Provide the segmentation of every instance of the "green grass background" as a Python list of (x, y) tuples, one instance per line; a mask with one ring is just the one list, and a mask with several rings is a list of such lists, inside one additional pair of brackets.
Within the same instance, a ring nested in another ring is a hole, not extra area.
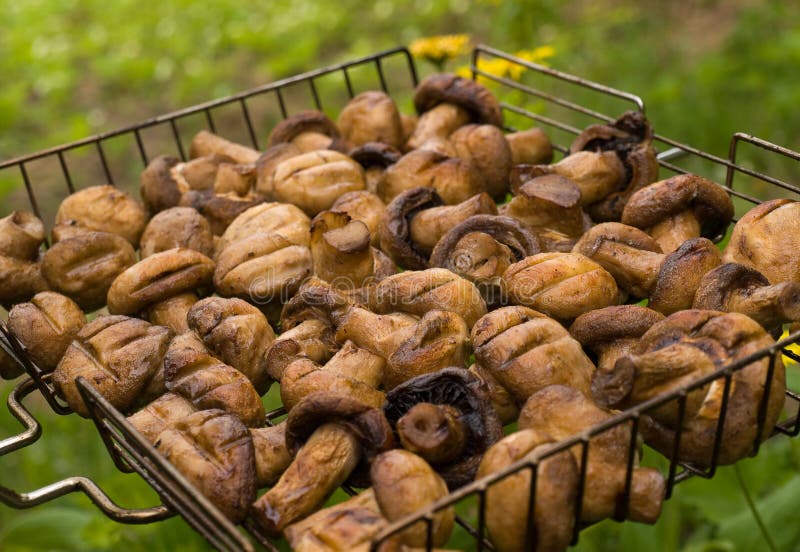
[[(725, 157), (732, 132), (745, 131), (800, 150), (800, 70), (800, 4), (749, 0), (668, 2), (652, 0), (508, 1), (420, 0), (410, 2), (341, 0), (335, 3), (304, 0), (257, 2), (163, 0), (155, 4), (122, 0), (0, 0), (0, 160), (26, 153), (296, 73), (436, 34), (469, 33), (473, 39), (512, 52), (548, 44), (557, 50), (550, 65), (643, 96), (656, 131)], [(583, 532), (578, 550), (767, 550), (733, 468), (723, 468), (713, 481), (690, 481), (679, 486), (655, 527), (605, 522)], [(142, 527), (121, 526), (108, 521), (82, 496), (71, 496), (23, 513), (0, 506), (0, 550), (195, 550), (207, 547), (180, 519)], [(73, 416), (57, 418), (35, 397), (28, 400), (44, 424), (44, 438), (33, 447), (0, 459), (0, 484), (26, 491), (76, 473), (93, 477), (123, 506), (155, 505), (157, 496), (135, 476), (116, 472), (91, 423)], [(758, 458), (742, 461), (738, 467), (778, 550), (800, 550), (800, 443), (780, 438), (764, 447)], [(796, 165), (745, 147), (739, 159), (797, 183)], [(1, 215), (25, 201), (17, 179), (0, 177)], [(18, 432), (18, 424), (4, 411), (0, 412), (0, 438)], [(77, 171), (73, 176), (80, 187), (96, 183)], [(0, 383), (3, 398), (12, 385)]]

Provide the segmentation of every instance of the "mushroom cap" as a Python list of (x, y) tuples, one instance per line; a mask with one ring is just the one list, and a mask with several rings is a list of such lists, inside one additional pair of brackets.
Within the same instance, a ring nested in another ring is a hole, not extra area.
[(385, 91), (371, 90), (362, 93), (353, 98), (341, 111), (337, 120), (337, 124), (345, 140), (349, 143), (357, 146), (369, 142), (382, 142), (395, 147), (401, 147), (404, 141), (403, 130), (399, 112), (393, 99)]
[(664, 315), (651, 309), (634, 305), (621, 305), (619, 306), (612, 306), (588, 312), (578, 317), (569, 328), (569, 333), (586, 348), (590, 349), (619, 339), (640, 337), (654, 324), (664, 319)]
[(206, 219), (197, 211), (190, 207), (173, 207), (160, 212), (150, 219), (140, 239), (140, 253), (142, 258), (146, 257), (158, 252), (180, 247), (184, 247), (195, 250), (209, 257), (214, 255), (214, 240), (210, 225)]
[(268, 142), (269, 147), (282, 143), (290, 142), (296, 137), (302, 133), (307, 132), (313, 132), (330, 136), (332, 140), (340, 138), (340, 133), (334, 122), (327, 117), (324, 113), (314, 110), (309, 110), (300, 112), (285, 119), (277, 124), (273, 129), (269, 137)]
[(382, 410), (367, 405), (350, 396), (318, 391), (305, 396), (290, 412), (286, 421), (286, 444), (291, 454), (295, 455), (319, 426), (330, 423), (337, 423), (347, 428), (358, 440), (366, 458), (370, 459), (379, 453), (393, 448), (395, 443), (391, 427)]
[(647, 229), (670, 217), (687, 210), (692, 210), (701, 226), (701, 236), (714, 239), (723, 235), (734, 213), (733, 203), (727, 191), (719, 185), (710, 180), (700, 176), (691, 174), (682, 174), (651, 184), (635, 192), (628, 200), (622, 213), (622, 223), (639, 228)]
[(179, 205), (193, 207), (210, 222), (212, 232), (216, 235), (222, 235), (230, 224), (243, 212), (265, 201), (263, 197), (252, 195), (241, 197), (234, 193), (217, 194), (212, 190), (199, 191), (195, 190), (189, 190), (181, 196)]
[(737, 290), (771, 285), (769, 281), (763, 274), (752, 268), (736, 263), (725, 263), (708, 272), (702, 279), (694, 297), (693, 308), (724, 311), (727, 297), (731, 292)]
[(421, 270), (429, 267), (427, 256), (415, 244), (411, 237), (410, 222), (414, 215), (423, 210), (443, 205), (443, 201), (433, 187), (416, 187), (401, 193), (388, 204), (381, 221), (380, 228), (381, 247), (394, 261), (409, 270)]
[(290, 242), (300, 245), (308, 245), (311, 220), (300, 208), (288, 203), (269, 202), (256, 205), (245, 210), (233, 220), (222, 235), (217, 250), (222, 251), (228, 245), (249, 237), (259, 232), (280, 234)]
[(329, 328), (333, 329), (339, 324), (347, 309), (352, 303), (346, 295), (335, 289), (328, 283), (316, 277), (311, 277), (304, 283), (297, 292), (283, 307), (280, 318), (282, 331), (291, 330), (307, 320), (319, 320)]
[(351, 158), (361, 165), (365, 170), (373, 167), (386, 168), (397, 162), (402, 156), (402, 152), (390, 145), (380, 142), (368, 142), (352, 149), (348, 154)]
[(172, 173), (173, 168), (180, 163), (180, 159), (170, 156), (162, 155), (153, 159), (141, 174), (140, 179), (140, 193), (146, 208), (152, 213), (158, 212), (178, 205), (184, 191), (174, 179)]
[(489, 399), (485, 384), (476, 376), (462, 367), (448, 367), (431, 373), (421, 375), (406, 381), (388, 392), (384, 412), (388, 420), (393, 426), (415, 405), (422, 402), (438, 405), (449, 405), (461, 412), (459, 418), (468, 430), (465, 449), (459, 457), (447, 464), (437, 466), (437, 470), (451, 489), (457, 488), (473, 480), (484, 452), (503, 435), (501, 422)]
[(655, 285), (650, 295), (649, 307), (662, 313), (668, 315), (678, 311), (691, 308), (695, 294), (704, 275), (722, 263), (721, 252), (710, 240), (701, 237), (687, 240), (675, 251), (666, 256), (661, 264)]
[(0, 220), (0, 256), (8, 256), (23, 260), (32, 261), (36, 260), (39, 254), (39, 249), (45, 238), (45, 230), (42, 222), (35, 214), (25, 211), (15, 211)]
[(124, 238), (133, 245), (137, 246), (147, 220), (146, 213), (143, 207), (130, 195), (110, 185), (88, 187), (70, 195), (62, 201), (55, 218), (56, 224), (69, 220), (77, 220), (80, 225), (90, 230), (114, 233)]
[(442, 103), (450, 103), (458, 105), (467, 111), (476, 123), (489, 124), (502, 127), (503, 123), (503, 114), (498, 100), (490, 90), (477, 82), (450, 73), (440, 73), (429, 76), (418, 85), (414, 97), (414, 103), (417, 113), (421, 114)]

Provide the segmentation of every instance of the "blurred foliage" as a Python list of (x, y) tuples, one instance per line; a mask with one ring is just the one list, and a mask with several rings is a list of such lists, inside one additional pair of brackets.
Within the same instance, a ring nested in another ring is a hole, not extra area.
[[(800, 117), (796, 92), (800, 84), (800, 4), (749, 0), (665, 2), (654, 0), (582, 0), (567, 3), (554, 0), (415, 0), (411, 2), (340, 0), (336, 3), (302, 0), (241, 3), (230, 0), (163, 0), (154, 6), (128, 0), (0, 0), (4, 31), (0, 32), (0, 160), (30, 152), (310, 69), (431, 36), (459, 33), (509, 52), (537, 52), (536, 61), (642, 96), (657, 132), (724, 156), (732, 133), (741, 130), (800, 150)], [(767, 548), (732, 468), (722, 468), (712, 481), (691, 480), (678, 486), (655, 527), (606, 521), (582, 532), (578, 550), (665, 550), (708, 551), (759, 550)], [(43, 550), (194, 550), (206, 548), (204, 541), (179, 519), (141, 527), (122, 526), (106, 520), (84, 497), (75, 495), (23, 513), (0, 506), (0, 549), (12, 551)], [(157, 503), (157, 496), (136, 476), (117, 473), (91, 423), (76, 417), (55, 417), (41, 400), (30, 399), (38, 416), (44, 420), (44, 437), (36, 446), (0, 459), (0, 482), (18, 490), (29, 490), (73, 474), (92, 476), (123, 506), (144, 507)], [(800, 530), (795, 518), (800, 505), (800, 443), (779, 438), (765, 446), (757, 459), (742, 461), (738, 466), (778, 550), (800, 550)], [(739, 158), (796, 181), (796, 168), (745, 148)], [(18, 431), (18, 423), (6, 411), (0, 412), (0, 439)], [(18, 182), (0, 178), (0, 197), (17, 192)], [(11, 384), (0, 384), (0, 395), (7, 396)], [(796, 367), (789, 371), (798, 390)]]

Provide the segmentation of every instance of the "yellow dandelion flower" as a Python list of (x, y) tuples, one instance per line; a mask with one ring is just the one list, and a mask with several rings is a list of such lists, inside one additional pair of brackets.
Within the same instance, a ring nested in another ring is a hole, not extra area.
[[(795, 343), (786, 348), (795, 354), (800, 355), (800, 344)], [(782, 340), (790, 335), (788, 331), (786, 331), (782, 334), (781, 338)], [(784, 361), (787, 362), (793, 363), (795, 362), (788, 357), (784, 356)]]
[(441, 67), (445, 61), (449, 60), (469, 52), (470, 38), (468, 34), (454, 34), (452, 35), (442, 35), (417, 39), (410, 44), (409, 49), (412, 55), (416, 58), (424, 59), (433, 63)]
[(466, 65), (457, 67), (454, 73), (458, 76), (467, 79), (472, 79), (472, 74), (471, 67)]

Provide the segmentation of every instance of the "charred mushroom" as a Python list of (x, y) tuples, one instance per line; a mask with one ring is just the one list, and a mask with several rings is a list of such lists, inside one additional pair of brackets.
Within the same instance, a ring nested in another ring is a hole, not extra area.
[(165, 393), (134, 414), (128, 417), (128, 422), (142, 434), (151, 444), (155, 443), (158, 437), (163, 431), (176, 422), (197, 411), (192, 403), (180, 395), (173, 393)]
[[(619, 508), (627, 501), (627, 518), (634, 521), (652, 524), (659, 518), (665, 494), (665, 480), (658, 469), (638, 467), (639, 453), (635, 454), (630, 466), (632, 470), (630, 489), (626, 489), (627, 473), (632, 440), (630, 424), (619, 424), (589, 438), (587, 465), (583, 468), (583, 450), (579, 444), (569, 448), (576, 461), (579, 473), (585, 474), (581, 513), (581, 521), (594, 522), (617, 515)], [(521, 430), (532, 429), (550, 436), (558, 442), (576, 435), (611, 418), (613, 413), (599, 407), (578, 390), (568, 386), (552, 385), (532, 395), (525, 404), (520, 415), (519, 426)]]
[(390, 423), (395, 427), (403, 448), (420, 456), (430, 464), (453, 490), (472, 481), (482, 457), (488, 448), (502, 437), (502, 427), (499, 419), (489, 400), (481, 380), (463, 368), (450, 367), (409, 379), (393, 389), (387, 394), (384, 412)]
[(800, 282), (800, 214), (800, 202), (787, 199), (778, 199), (765, 202), (751, 209), (736, 223), (723, 256), (725, 262), (736, 262), (757, 270), (761, 273), (773, 284), (790, 281)]
[(488, 486), (486, 493), (485, 516), (490, 539), (499, 552), (521, 552), (526, 549), (526, 537), (529, 529), (533, 535), (533, 551), (565, 551), (571, 541), (575, 517), (574, 511), (579, 481), (579, 475), (574, 458), (566, 451), (545, 457), (554, 439), (546, 434), (529, 428), (507, 436), (492, 446), (483, 457), (475, 479), (479, 479), (505, 469), (524, 458), (537, 463), (535, 487), (535, 512), (532, 521), (529, 511), (531, 488), (531, 470), (522, 469)]
[(563, 322), (571, 321), (586, 312), (620, 303), (620, 292), (612, 275), (599, 264), (578, 253), (549, 252), (537, 254), (526, 258), (508, 267), (502, 276), (502, 283), (508, 295), (509, 302), (530, 307)]
[(258, 499), (252, 507), (251, 514), (262, 529), (272, 535), (279, 535), (288, 525), (316, 511), (337, 487), (347, 480), (362, 461), (369, 461), (378, 453), (393, 447), (391, 429), (381, 410), (369, 407), (350, 397), (318, 391), (307, 396), (289, 413), (286, 429), (286, 446), (295, 457), (276, 485)]
[(243, 522), (256, 495), (256, 480), (255, 457), (252, 439), (247, 429), (237, 417), (215, 409), (193, 413), (168, 426), (155, 441), (155, 448), (170, 462), (207, 498), (227, 517), (234, 523)]
[(496, 200), (503, 200), (509, 188), (509, 176), (512, 166), (512, 153), (509, 145), (501, 129), (493, 124), (476, 125), (464, 125), (449, 136), (449, 141), (454, 147), (458, 157), (472, 163), (478, 170), (485, 182), (486, 192)]
[(310, 110), (298, 113), (287, 118), (276, 125), (269, 136), (268, 146), (272, 147), (284, 143), (289, 143), (297, 147), (303, 153), (318, 150), (340, 149), (340, 143), (341, 139), (339, 129), (323, 112)]
[(400, 151), (389, 145), (377, 142), (369, 142), (351, 150), (348, 155), (363, 167), (365, 172), (366, 186), (366, 190), (374, 194), (376, 194), (381, 185), (385, 175), (386, 169), (398, 161), (403, 156)]
[(387, 204), (403, 192), (419, 186), (428, 186), (433, 187), (445, 203), (451, 205), (459, 203), (478, 193), (486, 191), (486, 185), (481, 175), (471, 162), (426, 149), (419, 149), (406, 154), (387, 169), (377, 188), (377, 193)]
[(136, 402), (150, 397), (143, 397), (143, 392), (160, 368), (172, 335), (170, 329), (152, 325), (144, 321), (123, 316), (100, 316), (84, 326), (70, 344), (54, 371), (53, 380), (57, 390), (75, 412), (84, 417), (90, 416), (76, 385), (76, 379), (81, 376), (91, 383), (114, 407), (124, 412)]
[(8, 328), (25, 347), (30, 358), (38, 367), (47, 372), (52, 372), (58, 364), (67, 348), (79, 331), (86, 323), (86, 317), (78, 305), (68, 298), (57, 293), (48, 291), (38, 293), (28, 302), (15, 305), (9, 313)]
[(690, 308), (696, 291), (703, 276), (721, 263), (721, 254), (714, 244), (705, 238), (695, 238), (688, 240), (675, 251), (666, 255), (662, 253), (659, 245), (643, 231), (618, 223), (604, 223), (591, 228), (577, 243), (574, 250), (590, 258), (602, 266), (613, 276), (620, 288), (635, 298), (650, 298), (649, 307), (664, 314), (668, 314)]
[[(722, 422), (717, 464), (731, 464), (751, 453), (754, 444), (770, 436), (785, 402), (785, 369), (779, 356), (773, 360), (767, 355), (733, 372), (726, 402), (725, 396), (725, 378), (721, 376), (704, 386), (688, 391), (683, 417), (678, 399), (646, 412), (647, 422), (642, 429), (646, 442), (665, 455), (671, 455), (676, 445), (677, 431), (681, 427), (678, 460), (705, 466), (713, 465), (718, 426)], [(615, 371), (628, 391), (616, 405), (623, 406), (639, 404), (651, 398), (680, 388), (727, 365), (773, 344), (773, 340), (759, 324), (743, 314), (698, 310), (686, 310), (672, 315), (656, 324), (645, 333), (630, 356), (622, 357), (616, 362)], [(758, 432), (760, 406), (765, 397), (770, 362), (774, 362), (765, 411), (763, 431)], [(725, 417), (721, 420), (722, 404), (726, 404)]]
[(398, 149), (403, 147), (404, 141), (403, 130), (399, 112), (392, 98), (384, 92), (378, 91), (367, 91), (356, 96), (343, 108), (337, 120), (337, 124), (345, 140), (353, 146), (360, 146), (370, 142), (380, 142)]
[(539, 252), (539, 242), (535, 235), (510, 216), (474, 215), (451, 229), (440, 239), (433, 251), (430, 261), (431, 266), (445, 268), (474, 283), (480, 291), (487, 306), (496, 306), (503, 303), (501, 277), (509, 266)]
[(277, 482), (280, 476), (291, 463), (292, 458), (286, 446), (285, 434), (286, 423), (285, 421), (273, 426), (251, 429), (250, 432), (255, 450), (256, 474), (257, 484), (259, 488), (270, 486)]
[(773, 285), (758, 271), (736, 263), (726, 263), (708, 272), (701, 280), (694, 299), (692, 308), (742, 313), (750, 317), (767, 330), (779, 328), (785, 323), (800, 320), (800, 282), (783, 282)]
[(722, 187), (708, 179), (692, 174), (680, 175), (648, 185), (630, 196), (622, 214), (621, 222), (642, 229), (652, 236), (666, 253), (676, 250), (688, 239), (702, 236), (711, 239), (722, 238), (734, 213), (733, 203), (729, 195)]
[(210, 132), (206, 131), (200, 131), (193, 138), (190, 148), (190, 157), (193, 159), (200, 157), (215, 155), (223, 155), (228, 157), (236, 163), (243, 164), (251, 164), (255, 163), (261, 154), (256, 150), (228, 140)]
[(105, 232), (86, 232), (57, 243), (43, 255), (41, 268), (42, 274), (51, 288), (65, 295), (74, 301), (85, 311), (93, 311), (106, 304), (107, 294), (116, 278), (127, 269), (136, 263), (136, 253), (128, 241), (117, 235)]
[(97, 231), (113, 233), (126, 239), (132, 246), (137, 246), (146, 223), (146, 213), (140, 204), (128, 194), (109, 185), (89, 187), (72, 194), (62, 201), (55, 218), (55, 223), (59, 224), (71, 220), (77, 221), (80, 226), (90, 231)]
[(553, 156), (553, 149), (551, 141), (541, 129), (537, 128), (530, 129), (511, 133), (505, 135), (507, 141), (511, 150), (512, 158), (512, 165), (527, 164), (547, 164), (551, 163)]
[(558, 322), (526, 307), (512, 306), (496, 309), (477, 321), (471, 332), (472, 342), (477, 362), (522, 405), (532, 394), (549, 385), (558, 384), (568, 385), (589, 394), (591, 379), (596, 369), (579, 345)]
[(214, 256), (214, 239), (209, 222), (193, 208), (185, 207), (174, 207), (160, 212), (151, 219), (145, 228), (140, 241), (140, 252), (142, 259), (156, 253), (180, 247), (196, 250), (209, 258)]
[(657, 179), (659, 168), (655, 151), (652, 145), (653, 137), (653, 129), (643, 113), (636, 111), (628, 111), (611, 124), (595, 124), (588, 127), (575, 139), (570, 148), (570, 154), (581, 151), (612, 152), (617, 155), (625, 169), (625, 174), (619, 189), (612, 192), (604, 198), (587, 208), (594, 220), (599, 222), (620, 220), (625, 206), (632, 194)]

